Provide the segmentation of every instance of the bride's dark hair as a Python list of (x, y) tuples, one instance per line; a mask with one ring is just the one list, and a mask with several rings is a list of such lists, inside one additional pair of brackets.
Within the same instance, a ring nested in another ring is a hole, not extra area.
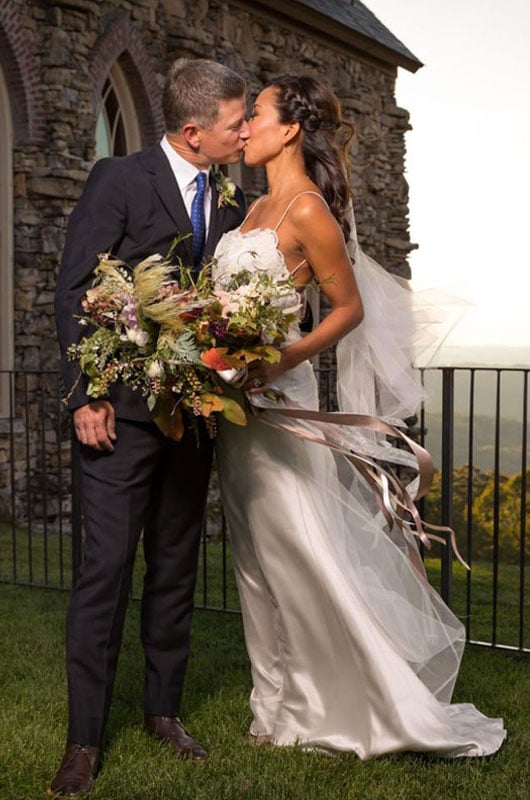
[(351, 199), (351, 192), (348, 181), (347, 172), (348, 158), (347, 149), (354, 132), (353, 126), (343, 120), (340, 101), (330, 87), (320, 80), (308, 75), (283, 74), (273, 80), (270, 85), (276, 90), (275, 103), (281, 123), (299, 122), (304, 135), (302, 149), (304, 160), (308, 175), (321, 190), (333, 214), (341, 226), (347, 241), (350, 233), (347, 209)]

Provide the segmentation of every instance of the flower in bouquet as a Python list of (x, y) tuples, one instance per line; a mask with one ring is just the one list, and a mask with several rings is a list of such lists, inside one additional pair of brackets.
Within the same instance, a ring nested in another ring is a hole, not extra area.
[(146, 399), (154, 420), (167, 435), (178, 440), (184, 433), (185, 421), (203, 417), (211, 434), (215, 434), (217, 412), (235, 424), (246, 425), (245, 413), (240, 403), (225, 394), (223, 381), (219, 373), (226, 369), (244, 370), (254, 359), (279, 360), (278, 346), (284, 341), (288, 328), (298, 317), (298, 307), (292, 304), (293, 290), (292, 281), (276, 283), (267, 275), (244, 272), (235, 275), (230, 286), (218, 291), (213, 286), (208, 265), (195, 280), (190, 270), (181, 263), (172, 264), (169, 257), (154, 255), (140, 262), (132, 271), (122, 262), (103, 253), (99, 258), (94, 285), (82, 300), (81, 324), (87, 327), (86, 336), (69, 350), (70, 357), (79, 361), (81, 370), (88, 378), (87, 395), (95, 398), (106, 397), (112, 384), (119, 381), (142, 394)]
[(278, 347), (284, 340), (289, 325), (298, 319), (300, 301), (291, 278), (278, 280), (263, 272), (253, 272), (242, 270), (232, 276), (227, 285), (213, 292), (221, 307), (221, 317), (211, 330), (217, 343), (202, 355), (202, 361), (218, 371), (235, 370), (240, 373), (246, 370), (247, 365), (258, 358), (264, 358), (273, 363), (280, 359)]

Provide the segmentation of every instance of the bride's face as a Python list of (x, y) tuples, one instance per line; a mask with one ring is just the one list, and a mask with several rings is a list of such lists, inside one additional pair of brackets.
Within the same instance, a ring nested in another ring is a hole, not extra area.
[(275, 87), (271, 86), (263, 90), (258, 96), (254, 104), (248, 123), (249, 133), (244, 154), (244, 161), (249, 166), (264, 166), (282, 151), (291, 126), (281, 123), (275, 103), (276, 91)]

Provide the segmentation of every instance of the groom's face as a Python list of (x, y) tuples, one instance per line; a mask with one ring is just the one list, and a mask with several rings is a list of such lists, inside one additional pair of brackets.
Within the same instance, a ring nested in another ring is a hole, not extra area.
[(200, 128), (200, 155), (209, 163), (222, 164), (239, 162), (248, 134), (248, 124), (246, 120), (246, 110), (245, 97), (220, 102), (218, 119), (211, 129)]

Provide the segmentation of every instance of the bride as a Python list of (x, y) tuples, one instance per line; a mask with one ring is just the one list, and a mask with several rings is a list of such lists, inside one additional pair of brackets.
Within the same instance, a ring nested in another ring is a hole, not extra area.
[[(327, 86), (312, 77), (283, 75), (259, 94), (251, 114), (245, 164), (266, 167), (269, 193), (254, 203), (240, 228), (225, 234), (217, 247), (214, 280), (222, 288), (242, 269), (261, 270), (282, 279), (290, 272), (299, 296), (314, 279), (329, 302), (331, 311), (310, 333), (301, 337), (298, 325), (292, 327), (277, 364), (254, 362), (242, 389), (255, 412), (244, 429), (221, 421), (217, 442), (217, 459), (224, 508), (228, 522), (253, 682), (251, 737), (254, 741), (334, 751), (353, 751), (362, 759), (397, 751), (420, 751), (445, 756), (483, 756), (497, 751), (506, 736), (501, 719), (488, 719), (470, 704), (450, 704), (464, 643), (464, 628), (427, 582), (412, 533), (394, 522), (366, 483), (366, 464), (417, 464), (414, 456), (376, 434), (333, 422), (318, 413), (317, 383), (309, 359), (339, 341), (339, 398), (343, 411), (372, 414), (376, 408), (362, 406), (367, 378), (378, 386), (379, 413), (410, 414), (421, 398), (405, 352), (406, 369), (396, 382), (372, 357), (369, 369), (358, 369), (349, 357), (360, 344), (355, 338), (374, 314), (368, 278), (377, 272), (357, 248), (354, 271), (347, 246), (356, 247), (353, 217), (340, 137), (345, 128), (338, 100)], [(389, 318), (369, 327), (364, 349), (370, 353), (395, 320)], [(386, 359), (387, 372), (398, 366), (397, 350)], [(388, 277), (395, 288), (396, 304), (406, 292)], [(389, 395), (401, 397), (398, 402), (384, 402)]]

